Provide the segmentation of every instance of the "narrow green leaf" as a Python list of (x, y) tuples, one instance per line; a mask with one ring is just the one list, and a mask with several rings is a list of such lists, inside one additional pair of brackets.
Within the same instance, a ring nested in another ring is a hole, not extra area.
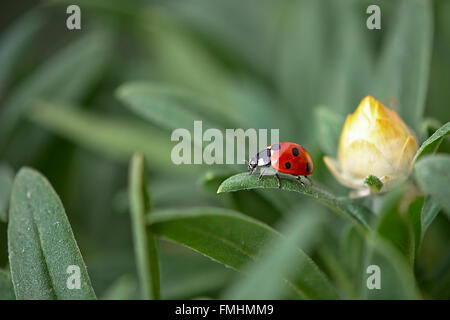
[(313, 134), (310, 120), (305, 121), (305, 115), (310, 114), (310, 107), (318, 103), (318, 98), (315, 92), (320, 92), (323, 79), (324, 61), (328, 61), (326, 54), (331, 49), (328, 45), (327, 36), (328, 32), (327, 25), (322, 23), (326, 9), (323, 1), (288, 1), (286, 6), (282, 21), (281, 29), (277, 51), (279, 52), (276, 67), (277, 84), (282, 95), (292, 108), (291, 112), (295, 115), (299, 124), (296, 128), (298, 136), (307, 141)]
[[(298, 182), (291, 179), (283, 178), (281, 182), (281, 190), (292, 191), (314, 198), (332, 209), (348, 218), (364, 229), (370, 229), (369, 223), (370, 211), (365, 207), (351, 200), (344, 198), (339, 198), (324, 190), (320, 187), (314, 186), (301, 186)], [(278, 187), (275, 177), (266, 177), (259, 181), (257, 175), (250, 175), (247, 173), (240, 173), (229, 178), (222, 183), (217, 192), (219, 193), (262, 188), (277, 189)]]
[(205, 118), (204, 113), (209, 113), (207, 105), (192, 95), (184, 94), (179, 91), (169, 90), (166, 88), (146, 83), (133, 83), (123, 85), (117, 89), (117, 97), (128, 107), (146, 120), (149, 120), (167, 129), (172, 130), (178, 128), (191, 128), (196, 120), (202, 120), (205, 127), (221, 128), (220, 125)]
[(108, 43), (107, 39), (103, 33), (91, 33), (83, 37), (79, 40), (66, 47), (41, 66), (25, 80), (9, 95), (1, 112), (0, 123), (0, 149), (9, 141), (10, 136), (18, 124), (26, 115), (27, 111), (31, 108), (35, 99), (40, 98), (47, 98), (56, 101), (73, 101), (79, 99), (97, 78), (99, 73), (105, 62), (105, 53), (108, 47)]
[(414, 261), (416, 260), (420, 247), (423, 235), (422, 224), (421, 218), (422, 220), (422, 212), (424, 204), (424, 197), (417, 197), (409, 206), (406, 215), (409, 225), (411, 229), (412, 236), (414, 243)]
[(138, 121), (121, 117), (106, 116), (91, 112), (84, 111), (77, 108), (65, 108), (55, 104), (43, 103), (38, 103), (31, 116), (32, 120), (54, 132), (96, 152), (122, 160), (128, 160), (136, 150), (143, 152), (149, 162), (161, 170), (172, 171), (181, 169), (181, 166), (174, 165), (170, 160), (171, 146), (169, 142), (170, 138), (167, 134)]
[(342, 240), (339, 245), (339, 261), (342, 262), (338, 265), (343, 265), (343, 270), (344, 275), (343, 280), (349, 279), (351, 283), (347, 290), (350, 298), (357, 299), (359, 296), (361, 288), (360, 284), (363, 276), (362, 271), (364, 252), (364, 242), (365, 240), (363, 234), (353, 225), (349, 225), (343, 236)]
[(325, 107), (319, 107), (314, 110), (316, 122), (316, 126), (318, 131), (318, 138), (317, 140), (323, 152), (328, 155), (335, 155), (337, 151), (337, 147), (339, 143), (340, 134), (345, 120), (344, 117), (332, 111)]
[[(386, 240), (373, 233), (367, 242), (367, 249), (368, 253), (365, 260), (361, 285), (363, 289), (364, 297), (362, 298), (379, 300), (408, 299), (419, 299), (421, 298), (412, 269), (406, 261), (401, 253)], [(374, 284), (374, 280), (376, 276), (374, 271), (367, 268), (370, 266), (379, 267), (379, 272), (380, 288), (375, 288), (369, 289), (369, 284)]]
[[(13, 185), (9, 213), (8, 236), (8, 248), (11, 273), (15, 294), (18, 299), (96, 299), (82, 256), (74, 237), (62, 204), (59, 198), (45, 177), (33, 169), (23, 168), (17, 174)], [(77, 290), (77, 281), (80, 286)]]
[[(253, 261), (260, 261), (261, 249), (270, 241), (282, 238), (279, 234), (268, 226), (256, 220), (230, 210), (215, 208), (195, 208), (191, 209), (167, 210), (150, 213), (148, 217), (148, 222), (152, 231), (171, 240), (193, 249), (219, 262), (238, 270), (245, 270), (244, 266)], [(284, 279), (307, 298), (336, 298), (335, 292), (325, 277), (303, 251), (295, 250), (291, 253), (293, 258), (298, 262), (298, 266), (301, 270), (300, 277), (291, 277)]]
[(137, 153), (133, 155), (130, 165), (129, 179), (130, 191), (130, 204), (135, 253), (142, 298), (145, 299), (160, 299), (160, 282), (159, 265), (156, 240), (153, 234), (148, 230), (146, 230), (146, 223), (145, 214), (151, 211), (151, 205), (147, 187), (144, 159), (143, 154)]
[(395, 109), (410, 127), (419, 133), (420, 123), (423, 116), (432, 48), (433, 30), (433, 16), (430, 2), (421, 0), (398, 1), (392, 28), (378, 64), (377, 84), (378, 86), (375, 92), (375, 97), (390, 107)]
[(405, 188), (398, 188), (387, 194), (381, 199), (382, 205), (378, 211), (380, 216), (376, 228), (377, 233), (399, 251), (412, 266), (414, 259), (414, 241), (412, 233), (407, 223), (407, 221), (399, 211), (399, 204), (405, 192)]
[(425, 201), (422, 209), (421, 220), (421, 235), (423, 239), (423, 237), (426, 231), (433, 221), (435, 217), (436, 217), (440, 210), (440, 206), (434, 201), (430, 198), (432, 197), (427, 197)]
[[(171, 85), (164, 85), (159, 83), (145, 82), (125, 83), (117, 89), (116, 93), (119, 99), (125, 103), (129, 108), (138, 114), (149, 120), (154, 121), (170, 129), (177, 128), (176, 124), (169, 122), (165, 116), (169, 112), (171, 115), (170, 120), (179, 121), (180, 128), (182, 124), (192, 126), (193, 120), (200, 120), (199, 116), (215, 125), (223, 126), (224, 127), (233, 123), (233, 119), (230, 119), (226, 108), (215, 100), (211, 100), (202, 95), (190, 90)], [(173, 118), (173, 112), (179, 113), (188, 117), (189, 123), (185, 123), (186, 119), (177, 118)]]
[(434, 132), (435, 133), (422, 143), (421, 147), (420, 147), (415, 156), (414, 161), (415, 162), (425, 155), (436, 152), (443, 139), (449, 134), (450, 134), (450, 122), (447, 122), (447, 123)]
[(448, 185), (450, 180), (450, 155), (446, 154), (438, 154), (434, 155), (427, 155), (414, 164), (414, 171), (417, 182), (423, 191), (430, 195), (432, 199), (442, 206), (445, 212), (450, 216), (450, 189)]
[(7, 222), (8, 218), (8, 208), (11, 191), (14, 177), (14, 172), (9, 166), (4, 164), (0, 164), (0, 221)]
[(16, 299), (13, 286), (10, 275), (4, 271), (0, 269), (0, 300), (14, 300)]
[[(261, 300), (282, 298), (284, 293), (284, 287), (280, 286), (280, 280), (284, 278), (291, 279), (297, 279), (301, 283), (305, 278), (304, 271), (305, 273), (303, 258), (296, 254), (299, 247), (305, 250), (309, 249), (318, 231), (320, 220), (316, 214), (310, 215), (311, 211), (305, 206), (303, 214), (298, 215), (288, 218), (288, 221), (283, 228), (286, 238), (281, 238), (268, 245), (263, 251), (261, 260), (253, 263), (246, 267), (248, 275), (239, 281), (226, 292), (225, 299), (252, 299)], [(315, 296), (312, 291), (307, 297), (317, 299), (336, 298), (337, 294), (331, 295), (324, 292), (322, 296)], [(304, 297), (302, 290), (297, 290), (297, 286), (293, 286), (294, 290), (302, 298)], [(320, 280), (310, 278), (309, 281), (320, 282)], [(330, 292), (334, 290), (329, 286)]]
[(14, 65), (17, 61), (20, 55), (20, 54), (34, 36), (42, 27), (44, 20), (40, 13), (37, 11), (33, 11), (20, 18), (0, 36), (0, 96), (2, 95)]

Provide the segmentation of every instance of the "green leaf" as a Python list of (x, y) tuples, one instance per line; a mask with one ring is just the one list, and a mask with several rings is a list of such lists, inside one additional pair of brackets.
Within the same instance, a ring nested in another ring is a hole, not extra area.
[[(398, 299), (419, 299), (421, 298), (412, 269), (401, 253), (386, 240), (374, 234), (367, 240), (367, 255), (364, 264), (362, 281), (361, 285), (365, 294), (364, 298), (369, 299), (393, 300)], [(368, 273), (368, 266), (378, 266), (380, 270), (380, 289), (369, 289), (367, 284), (372, 282), (370, 277), (374, 275), (373, 271)]]
[[(282, 228), (286, 237), (281, 238), (268, 245), (263, 251), (261, 260), (255, 262), (246, 267), (248, 275), (239, 281), (226, 292), (225, 299), (254, 299), (258, 300), (279, 299), (283, 297), (284, 291), (284, 287), (280, 286), (280, 280), (284, 278), (291, 279), (296, 279), (301, 283), (305, 278), (305, 273), (303, 257), (297, 254), (299, 248), (308, 250), (317, 234), (320, 224), (320, 220), (317, 214), (310, 215), (312, 210), (308, 210), (308, 207), (303, 207), (303, 214), (297, 214), (290, 217), (287, 222)], [(326, 291), (317, 296), (309, 295), (309, 298), (336, 298), (338, 294), (329, 295), (334, 290), (329, 286)], [(295, 291), (300, 297), (304, 297), (302, 291)], [(318, 283), (321, 279), (310, 279), (308, 280)], [(292, 287), (297, 290), (295, 286)]]
[[(16, 176), (13, 186), (9, 213), (8, 236), (8, 248), (11, 273), (15, 294), (18, 299), (95, 299), (95, 294), (92, 288), (83, 259), (74, 237), (62, 204), (59, 198), (47, 180), (38, 172), (29, 168), (22, 168)], [(79, 275), (80, 289), (69, 289), (68, 285), (77, 283), (71, 281)]]
[(20, 121), (22, 120), (37, 98), (47, 98), (53, 101), (71, 101), (78, 100), (97, 78), (99, 73), (105, 62), (105, 58), (108, 45), (107, 37), (102, 33), (90, 33), (78, 40), (51, 58), (24, 81), (11, 93), (6, 101), (0, 117), (0, 150), (9, 140), (9, 138)]
[(427, 197), (425, 201), (422, 209), (421, 220), (421, 235), (423, 239), (423, 237), (426, 231), (431, 224), (434, 219), (440, 211), (440, 207), (436, 202), (431, 199), (431, 197)]
[[(339, 198), (324, 190), (320, 187), (314, 186), (301, 186), (298, 182), (291, 179), (283, 178), (281, 182), (281, 190), (293, 191), (316, 199), (330, 208), (348, 218), (364, 229), (370, 229), (369, 223), (370, 211), (365, 207), (351, 200), (344, 198)], [(277, 189), (278, 187), (275, 177), (266, 177), (259, 181), (257, 175), (250, 175), (247, 173), (240, 173), (229, 178), (222, 183), (217, 192), (217, 193), (230, 192), (236, 191), (262, 188)]]
[(422, 212), (424, 204), (424, 197), (418, 197), (412, 201), (409, 206), (406, 215), (406, 217), (410, 226), (413, 239), (414, 243), (414, 261), (416, 261), (419, 251), (421, 243), (423, 236), (422, 223), (421, 218), (422, 220)]
[(340, 115), (330, 110), (326, 107), (319, 107), (314, 109), (318, 131), (318, 141), (321, 148), (324, 153), (328, 155), (335, 155), (337, 151), (337, 147), (339, 143), (340, 134), (344, 124), (345, 119)]
[[(251, 261), (260, 261), (261, 250), (267, 242), (282, 238), (279, 234), (268, 226), (256, 220), (230, 210), (215, 208), (194, 208), (192, 209), (166, 210), (151, 213), (148, 217), (148, 222), (152, 231), (171, 240), (193, 249), (219, 262), (238, 270), (245, 270), (245, 266)], [(335, 292), (325, 277), (311, 260), (300, 250), (295, 250), (291, 253), (293, 258), (299, 263), (298, 268), (302, 271), (299, 278), (290, 277), (285, 280), (300, 292), (307, 298), (336, 298)]]
[(198, 99), (192, 94), (190, 95), (185, 92), (180, 91), (147, 83), (133, 83), (123, 85), (117, 89), (117, 97), (128, 107), (134, 112), (141, 116), (145, 119), (153, 122), (164, 128), (171, 130), (179, 128), (191, 128), (196, 120), (202, 120), (205, 127), (217, 128), (221, 126), (213, 121), (206, 119), (204, 113), (212, 113), (208, 111), (208, 104)]
[(10, 75), (15, 64), (19, 58), (21, 53), (30, 42), (34, 36), (42, 27), (44, 20), (40, 13), (37, 11), (32, 11), (19, 19), (1, 35), (0, 40), (0, 94), (1, 96), (7, 84)]
[[(188, 248), (181, 248), (177, 246), (172, 250), (161, 250), (161, 263), (162, 295), (163, 299), (188, 299), (202, 297), (210, 297), (212, 293), (214, 295), (228, 285), (234, 275), (238, 273), (234, 270), (216, 262)], [(173, 247), (172, 244), (166, 243), (169, 247)]]
[(427, 155), (415, 163), (414, 170), (416, 181), (424, 192), (430, 195), (432, 199), (442, 206), (445, 212), (450, 216), (450, 189), (448, 185), (450, 180), (450, 155), (446, 154), (438, 154), (434, 155)]
[(386, 240), (402, 254), (408, 262), (412, 264), (414, 260), (414, 241), (412, 233), (407, 223), (407, 221), (399, 211), (399, 204), (405, 192), (405, 188), (398, 188), (383, 196), (382, 200), (382, 206), (379, 210), (380, 217), (379, 218), (376, 229), (378, 234)]
[(176, 166), (170, 160), (171, 146), (168, 142), (170, 138), (167, 134), (138, 121), (121, 117), (106, 116), (91, 112), (84, 111), (76, 108), (65, 108), (55, 104), (43, 103), (37, 103), (31, 115), (31, 119), (36, 122), (54, 132), (96, 152), (122, 160), (128, 160), (135, 151), (140, 151), (144, 153), (146, 159), (161, 170), (169, 171), (180, 170), (182, 166)]
[(135, 83), (127, 83), (121, 86), (117, 89), (116, 94), (123, 103), (133, 111), (147, 119), (169, 129), (180, 128), (188, 128), (192, 126), (194, 120), (205, 120), (215, 127), (225, 127), (233, 124), (233, 119), (229, 118), (227, 110), (224, 106), (193, 91), (186, 89), (174, 86), (148, 82), (137, 82)]
[(12, 282), (9, 274), (2, 270), (0, 270), (0, 300), (14, 300), (16, 299)]
[(415, 162), (425, 155), (436, 152), (443, 139), (449, 134), (450, 134), (450, 122), (447, 122), (447, 123), (434, 132), (435, 133), (425, 141), (422, 144), (415, 156), (414, 161)]
[(143, 154), (137, 153), (132, 157), (130, 165), (129, 179), (130, 191), (130, 205), (134, 244), (138, 274), (141, 287), (141, 294), (143, 299), (160, 299), (160, 282), (159, 265), (156, 240), (153, 234), (148, 230), (146, 230), (146, 223), (145, 214), (151, 210), (151, 204), (147, 188), (144, 159)]
[(374, 96), (388, 106), (397, 110), (402, 118), (414, 131), (419, 132), (420, 124), (424, 111), (432, 49), (433, 29), (433, 16), (430, 2), (419, 0), (397, 2), (396, 15), (391, 19), (394, 23), (389, 34), (378, 65), (377, 86)]
[(4, 164), (0, 164), (0, 221), (7, 222), (8, 218), (8, 208), (11, 191), (12, 186), (14, 177), (14, 172), (9, 166)]
[(302, 124), (296, 126), (298, 136), (307, 141), (313, 134), (311, 121), (305, 121), (305, 115), (310, 115), (310, 106), (318, 104), (318, 98), (316, 92), (320, 92), (324, 69), (323, 62), (327, 61), (326, 54), (329, 50), (327, 38), (327, 25), (322, 23), (326, 9), (323, 1), (290, 1), (286, 3), (285, 13), (281, 22), (279, 42), (277, 50), (279, 59), (276, 65), (276, 72), (277, 84), (284, 100), (286, 100), (292, 108), (292, 117)]

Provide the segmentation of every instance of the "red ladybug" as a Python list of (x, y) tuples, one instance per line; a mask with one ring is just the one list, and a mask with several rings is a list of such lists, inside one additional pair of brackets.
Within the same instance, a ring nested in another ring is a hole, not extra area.
[(264, 168), (272, 167), (276, 171), (275, 176), (277, 179), (279, 189), (281, 186), (281, 182), (278, 173), (282, 173), (296, 176), (297, 181), (304, 186), (304, 183), (300, 180), (300, 176), (303, 176), (311, 182), (311, 181), (307, 176), (313, 173), (313, 163), (309, 154), (306, 149), (296, 143), (288, 142), (281, 142), (269, 146), (251, 158), (248, 164), (248, 169), (251, 176), (258, 166), (262, 168), (260, 172), (259, 180), (261, 180), (264, 174)]

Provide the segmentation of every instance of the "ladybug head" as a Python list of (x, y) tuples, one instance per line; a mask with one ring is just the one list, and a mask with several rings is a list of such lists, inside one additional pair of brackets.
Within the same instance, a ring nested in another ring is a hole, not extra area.
[(258, 160), (256, 156), (254, 157), (252, 157), (248, 163), (248, 168), (250, 176), (254, 171), (255, 171), (258, 164)]

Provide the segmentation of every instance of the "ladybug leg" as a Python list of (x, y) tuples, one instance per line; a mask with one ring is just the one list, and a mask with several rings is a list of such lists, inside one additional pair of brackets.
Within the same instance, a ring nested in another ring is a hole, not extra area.
[(310, 184), (311, 187), (313, 184), (312, 180), (307, 176), (304, 176), (308, 181)]
[(261, 181), (264, 175), (264, 169), (263, 167), (260, 171), (260, 176), (259, 174), (258, 180)]
[(276, 172), (275, 176), (277, 179), (278, 184), (278, 188), (281, 188), (281, 181), (279, 176)]
[(301, 180), (301, 176), (296, 176), (296, 180), (298, 181), (301, 186), (305, 187), (305, 185), (303, 181)]

